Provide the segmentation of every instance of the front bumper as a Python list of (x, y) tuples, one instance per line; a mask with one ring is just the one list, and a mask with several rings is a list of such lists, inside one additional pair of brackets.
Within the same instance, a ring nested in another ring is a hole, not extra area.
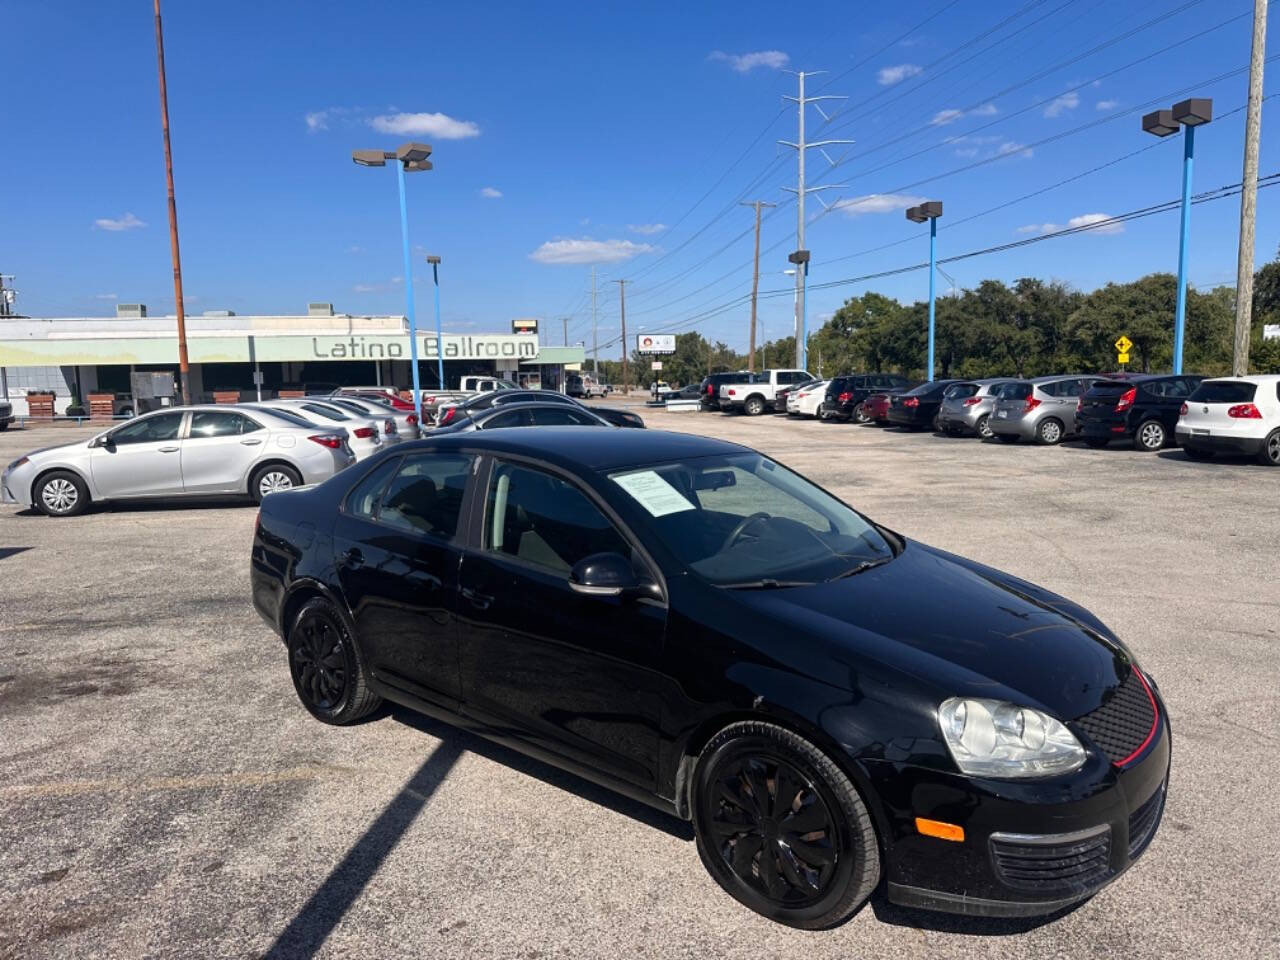
[[(880, 760), (865, 765), (889, 825), (885, 838), (888, 899), (903, 905), (981, 916), (1034, 916), (1050, 913), (1087, 898), (1115, 880), (1141, 856), (1156, 834), (1164, 808), (1171, 752), (1170, 731), (1161, 701), (1158, 733), (1141, 758), (1121, 770), (1093, 751), (1085, 767), (1066, 777), (1024, 782), (984, 780)], [(956, 842), (924, 836), (913, 827), (916, 816), (964, 826), (964, 841)]]
[(0, 503), (26, 508), (30, 508), (32, 504), (29, 495), (33, 477), (31, 472), (20, 467), (17, 471), (6, 471), (0, 475)]
[(1208, 434), (1193, 434), (1188, 430), (1180, 428), (1174, 432), (1179, 446), (1190, 449), (1239, 454), (1253, 456), (1261, 452), (1266, 438), (1254, 438)]

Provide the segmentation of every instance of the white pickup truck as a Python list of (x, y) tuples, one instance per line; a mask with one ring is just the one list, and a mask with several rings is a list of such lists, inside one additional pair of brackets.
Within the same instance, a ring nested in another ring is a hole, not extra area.
[(775, 397), (778, 390), (787, 388), (795, 384), (811, 381), (814, 377), (806, 371), (797, 369), (771, 369), (762, 371), (758, 375), (728, 382), (720, 385), (719, 402), (721, 410), (741, 411), (753, 416), (775, 409)]

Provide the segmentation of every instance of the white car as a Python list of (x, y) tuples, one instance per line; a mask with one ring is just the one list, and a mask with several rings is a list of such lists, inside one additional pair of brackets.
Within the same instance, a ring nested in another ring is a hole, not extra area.
[(364, 460), (381, 450), (383, 446), (381, 438), (382, 420), (369, 416), (362, 416), (352, 411), (342, 409), (320, 398), (306, 397), (268, 400), (246, 406), (288, 410), (318, 425), (331, 428), (342, 427), (347, 431), (350, 446), (358, 461)]
[(786, 401), (787, 413), (793, 416), (801, 416), (818, 417), (830, 380), (822, 380), (793, 391), (788, 396)]
[(1209, 460), (1218, 452), (1249, 455), (1266, 465), (1280, 466), (1280, 375), (1257, 375), (1203, 380), (1182, 406), (1176, 430), (1177, 442), (1193, 460)]
[(368, 399), (333, 395), (325, 398), (325, 402), (361, 417), (373, 419), (381, 423), (382, 428), (381, 439), (384, 445), (419, 438), (419, 433), (416, 415), (413, 411), (401, 411)]

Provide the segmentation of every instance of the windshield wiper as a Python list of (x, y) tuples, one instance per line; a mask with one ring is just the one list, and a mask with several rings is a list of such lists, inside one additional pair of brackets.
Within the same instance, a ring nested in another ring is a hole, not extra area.
[(769, 578), (764, 578), (757, 580), (736, 582), (719, 585), (726, 589), (774, 589), (809, 586), (813, 585), (813, 581), (788, 581)]
[(859, 563), (849, 570), (830, 579), (835, 580), (851, 577), (887, 563), (894, 558), (890, 556), (863, 561)]

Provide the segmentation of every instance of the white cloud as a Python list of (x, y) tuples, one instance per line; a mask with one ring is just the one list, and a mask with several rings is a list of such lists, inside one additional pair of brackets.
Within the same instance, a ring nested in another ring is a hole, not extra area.
[(1041, 234), (1050, 233), (1055, 231), (1061, 229), (1060, 225), (1053, 223), (1044, 223), (1042, 224), (1030, 224), (1017, 227), (1015, 232), (1019, 234)]
[(653, 246), (620, 239), (599, 241), (588, 238), (564, 238), (545, 242), (529, 255), (530, 259), (543, 264), (566, 264), (611, 263), (621, 262), (654, 250)]
[(629, 224), (627, 229), (631, 232), (645, 236), (650, 236), (661, 233), (667, 229), (666, 225), (662, 223), (652, 223), (648, 224)]
[(742, 54), (730, 54), (717, 50), (708, 55), (709, 60), (727, 62), (735, 72), (746, 73), (758, 67), (763, 67), (771, 69), (781, 69), (789, 63), (789, 57), (786, 53), (776, 50), (769, 50), (753, 52)]
[[(1093, 224), (1103, 223), (1112, 219), (1111, 215), (1103, 213), (1090, 213), (1071, 218), (1066, 225), (1071, 228), (1084, 227)], [(1123, 223), (1115, 222), (1096, 227), (1089, 232), (1104, 234), (1115, 234), (1122, 233), (1124, 229)]]
[(325, 110), (308, 112), (304, 117), (308, 132), (315, 132), (328, 129), (329, 111)]
[(353, 286), (353, 291), (359, 293), (364, 293), (375, 292), (381, 288), (377, 285), (373, 284), (365, 284), (361, 283)]
[(1065, 111), (1075, 109), (1079, 104), (1079, 98), (1078, 93), (1071, 91), (1056, 98), (1047, 105), (1044, 111), (1045, 118), (1054, 118), (1059, 116)]
[(977, 156), (979, 152), (978, 148), (974, 147), (966, 147), (962, 148), (956, 148), (955, 152), (956, 156), (963, 158), (972, 158)]
[(925, 198), (911, 195), (899, 194), (871, 194), (836, 202), (834, 206), (850, 217), (868, 214), (880, 214), (900, 211), (923, 202)]
[(481, 196), (488, 199), (497, 199), (503, 197), (503, 193), (499, 190), (491, 186), (486, 186), (479, 191), (480, 195)]
[(964, 111), (957, 109), (945, 109), (936, 113), (930, 122), (934, 125), (943, 125), (951, 123), (960, 118), (964, 115)]
[(967, 115), (976, 116), (995, 116), (999, 111), (993, 102), (988, 102), (969, 111)]
[(104, 300), (114, 300), (118, 299), (118, 295), (114, 293), (102, 293), (95, 295), (95, 299)]
[(1119, 100), (1109, 99), (1111, 100), (1101, 100), (1096, 103), (1095, 108), (1099, 111), (1105, 111), (1113, 109), (1119, 105)]
[(379, 132), (395, 135), (415, 135), (428, 136), (444, 140), (464, 139), (479, 136), (481, 132), (479, 126), (470, 121), (457, 120), (442, 113), (408, 113), (403, 112), (373, 116), (369, 121), (370, 126)]
[(103, 218), (95, 219), (94, 226), (99, 229), (110, 231), (124, 231), (143, 227), (147, 225), (130, 212), (126, 212), (122, 217), (114, 219), (110, 218)]
[(906, 79), (920, 74), (924, 68), (914, 64), (906, 63), (880, 69), (877, 74), (877, 80), (880, 85), (889, 86), (899, 83)]
[(1029, 158), (1033, 156), (1033, 149), (1027, 148), (1024, 144), (1014, 141), (1008, 141), (1001, 144), (995, 155), (1000, 156), (1008, 156), (1017, 155), (1025, 158)]

